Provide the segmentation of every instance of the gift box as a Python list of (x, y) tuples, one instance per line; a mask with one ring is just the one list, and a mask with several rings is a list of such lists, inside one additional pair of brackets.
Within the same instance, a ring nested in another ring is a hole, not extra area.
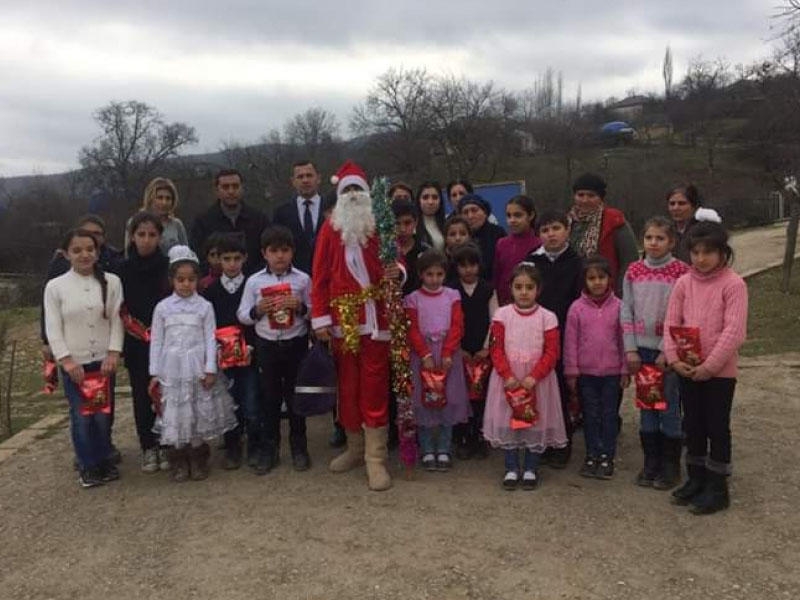
[(43, 373), (44, 385), (43, 392), (47, 394), (52, 394), (58, 386), (58, 370), (57, 363), (53, 360), (45, 360), (43, 366)]
[(79, 391), (82, 399), (79, 412), (81, 416), (90, 416), (96, 414), (111, 414), (111, 380), (100, 372), (96, 371), (94, 372), (86, 373), (83, 380), (79, 386)]
[(664, 393), (664, 371), (657, 366), (645, 364), (641, 366), (634, 377), (635, 387), (635, 405), (639, 408), (647, 410), (657, 410), (664, 411), (668, 407)]
[(442, 369), (421, 369), (422, 389), (421, 404), (428, 409), (440, 409), (446, 407), (447, 401), (445, 391), (447, 372)]
[(483, 358), (464, 358), (464, 364), (465, 374), (469, 398), (470, 401), (480, 401), (485, 399), (486, 387), (491, 370), (491, 362), (488, 356)]
[[(277, 309), (270, 309), (267, 314), (271, 329), (289, 329), (294, 323), (294, 311), (290, 309), (281, 308)], [(291, 285), (288, 283), (282, 283), (263, 288), (260, 290), (262, 298), (269, 299), (274, 303), (284, 297), (288, 297), (292, 295)]]
[(702, 363), (702, 353), (699, 328), (695, 327), (685, 327), (671, 326), (669, 332), (676, 345), (677, 353), (679, 360), (692, 366), (696, 366)]
[(519, 386), (513, 389), (506, 389), (505, 394), (507, 403), (512, 410), (511, 429), (527, 428), (536, 424), (538, 420), (538, 414), (536, 410), (536, 398), (534, 390), (526, 390), (523, 386)]
[(300, 363), (294, 392), (293, 407), (293, 413), (302, 416), (311, 416), (330, 413), (336, 405), (337, 395), (337, 378), (335, 362), (326, 344), (317, 340)]
[(149, 343), (150, 341), (150, 328), (146, 326), (142, 322), (131, 315), (130, 314), (126, 306), (123, 304), (120, 308), (120, 315), (125, 331), (134, 338)]
[(225, 369), (236, 367), (249, 366), (251, 362), (250, 349), (247, 345), (243, 329), (239, 326), (233, 325), (216, 329), (215, 334), (218, 350), (218, 364), (220, 369)]

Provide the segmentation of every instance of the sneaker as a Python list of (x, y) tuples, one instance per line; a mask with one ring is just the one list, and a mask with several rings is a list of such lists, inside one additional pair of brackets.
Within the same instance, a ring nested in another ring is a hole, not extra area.
[(167, 448), (158, 448), (157, 452), (158, 460), (158, 466), (159, 470), (164, 471), (168, 471), (171, 469), (171, 465), (169, 461), (169, 453)]
[(581, 476), (589, 478), (596, 478), (597, 476), (598, 461), (595, 457), (587, 456), (584, 461), (583, 465), (579, 473)]
[(78, 483), (83, 488), (90, 488), (104, 485), (101, 477), (96, 469), (83, 469), (79, 471)]
[(539, 481), (537, 473), (535, 471), (527, 470), (523, 474), (521, 486), (523, 490), (530, 491), (535, 490), (538, 486)]
[(606, 455), (601, 455), (597, 470), (597, 477), (601, 479), (605, 479), (607, 480), (612, 478), (614, 473), (614, 460)]
[(159, 451), (155, 448), (149, 448), (142, 451), (141, 466), (141, 471), (145, 473), (156, 473), (159, 469)]
[(502, 483), (502, 487), (508, 491), (512, 491), (516, 489), (519, 481), (519, 474), (515, 471), (507, 471), (503, 479)]
[(434, 454), (425, 454), (422, 458), (422, 464), (423, 468), (428, 471), (436, 471), (437, 469), (436, 459)]
[(452, 468), (452, 463), (450, 455), (446, 453), (439, 453), (436, 459), (436, 470), (443, 472), (448, 471)]
[(106, 483), (120, 479), (120, 473), (117, 467), (112, 462), (108, 462), (100, 468), (99, 473), (102, 482)]

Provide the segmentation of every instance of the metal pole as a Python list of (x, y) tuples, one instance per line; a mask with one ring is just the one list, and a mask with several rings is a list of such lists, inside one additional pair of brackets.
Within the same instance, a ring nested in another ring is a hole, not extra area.
[(9, 373), (7, 382), (6, 401), (6, 418), (9, 437), (13, 434), (11, 415), (11, 399), (13, 379), (15, 360), (15, 356), (17, 341), (12, 339), (11, 346), (11, 352)]

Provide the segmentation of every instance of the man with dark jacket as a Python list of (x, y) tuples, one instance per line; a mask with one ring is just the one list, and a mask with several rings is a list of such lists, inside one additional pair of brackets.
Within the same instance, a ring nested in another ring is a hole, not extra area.
[(201, 266), (205, 271), (205, 245), (208, 238), (215, 232), (226, 233), (239, 233), (243, 235), (247, 252), (247, 262), (244, 269), (246, 276), (264, 267), (260, 249), (260, 235), (269, 224), (269, 219), (258, 209), (248, 206), (242, 201), (243, 189), (243, 177), (237, 169), (223, 169), (216, 174), (214, 180), (217, 202), (203, 214), (195, 218), (190, 234), (190, 245), (201, 258)]
[(316, 237), (325, 219), (324, 213), (325, 203), (319, 192), (321, 177), (313, 162), (309, 160), (301, 160), (293, 164), (292, 169), (291, 183), (297, 193), (295, 197), (277, 208), (274, 212), (273, 219), (275, 223), (287, 227), (292, 233), (295, 245), (295, 253), (293, 263), (299, 270), (311, 275), (312, 262)]

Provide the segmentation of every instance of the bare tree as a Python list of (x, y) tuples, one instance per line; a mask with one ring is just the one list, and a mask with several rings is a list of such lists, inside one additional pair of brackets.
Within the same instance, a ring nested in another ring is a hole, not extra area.
[(669, 100), (672, 95), (673, 77), (673, 62), (671, 49), (669, 45), (667, 45), (662, 67), (662, 74), (664, 82), (665, 94), (665, 99)]
[(94, 118), (101, 130), (101, 134), (89, 145), (82, 148), (79, 154), (79, 161), (92, 181), (107, 188), (116, 199), (131, 204), (136, 202), (139, 193), (147, 180), (155, 175), (159, 167), (168, 159), (177, 155), (180, 149), (197, 142), (196, 130), (183, 122), (166, 123), (160, 113), (153, 106), (134, 100), (122, 102), (113, 101), (95, 111)]
[(334, 143), (339, 134), (339, 125), (335, 115), (319, 107), (313, 107), (292, 117), (286, 124), (284, 129), (286, 142), (302, 149), (308, 158), (317, 158), (321, 149)]

